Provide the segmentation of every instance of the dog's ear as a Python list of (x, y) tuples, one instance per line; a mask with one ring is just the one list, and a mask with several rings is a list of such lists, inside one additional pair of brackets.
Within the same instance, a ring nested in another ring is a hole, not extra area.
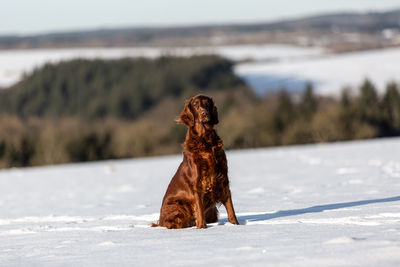
[(211, 99), (212, 106), (211, 115), (211, 122), (214, 126), (215, 125), (219, 123), (218, 117), (218, 113), (217, 108), (213, 99), (212, 97)]
[(176, 121), (179, 123), (185, 124), (188, 127), (193, 127), (195, 122), (194, 121), (194, 116), (191, 107), (191, 100), (187, 100), (184, 108), (180, 115)]

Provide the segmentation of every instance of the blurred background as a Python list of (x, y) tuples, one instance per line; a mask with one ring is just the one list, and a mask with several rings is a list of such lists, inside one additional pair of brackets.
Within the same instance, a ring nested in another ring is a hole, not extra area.
[(221, 0), (185, 1), (181, 0), (161, 1), (137, 1), (18, 0), (2, 2), (0, 16), (0, 168), (17, 167), (172, 154), (180, 152), (187, 128), (173, 121), (183, 108), (185, 100), (198, 93), (213, 96), (219, 109), (220, 123), (217, 128), (226, 149), (236, 149), (339, 141), (394, 136), (400, 135), (400, 0), (274, 1), (233, 1)]

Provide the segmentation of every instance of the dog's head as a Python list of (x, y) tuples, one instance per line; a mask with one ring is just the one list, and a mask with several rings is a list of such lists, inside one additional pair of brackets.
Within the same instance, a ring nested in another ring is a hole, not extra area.
[(197, 124), (201, 124), (205, 126), (213, 126), (218, 124), (218, 114), (217, 109), (212, 98), (202, 95), (196, 95), (186, 102), (185, 106), (179, 117), (177, 121), (184, 124), (188, 127), (192, 127)]

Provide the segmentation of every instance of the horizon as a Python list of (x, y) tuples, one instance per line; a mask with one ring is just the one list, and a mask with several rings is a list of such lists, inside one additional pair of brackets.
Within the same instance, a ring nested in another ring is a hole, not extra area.
[[(185, 6), (179, 3), (179, 11), (173, 8), (180, 0), (170, 1), (167, 5), (172, 12), (161, 16), (153, 8), (148, 12), (144, 12), (144, 18), (134, 12), (126, 14), (125, 9), (120, 13), (107, 8), (107, 3), (103, 2), (97, 6), (97, 12), (90, 14), (85, 13), (93, 8), (90, 4), (94, 0), (86, 1), (89, 6), (83, 7), (81, 11), (74, 9), (73, 3), (63, 8), (64, 3), (59, 3), (58, 9), (65, 9), (66, 13), (70, 11), (79, 12), (84, 14), (75, 14), (77, 18), (55, 18), (51, 6), (34, 13), (34, 20), (22, 12), (15, 13), (12, 3), (6, 3), (6, 10), (8, 4), (8, 13), (3, 15), (2, 19), (5, 23), (0, 23), (0, 37), (15, 36), (20, 37), (64, 33), (136, 28), (171, 28), (213, 26), (239, 24), (258, 24), (275, 22), (335, 13), (357, 13), (386, 12), (400, 9), (400, 2), (393, 0), (359, 0), (349, 3), (343, 0), (332, 3), (313, 3), (309, 0), (304, 0), (289, 4), (293, 7), (298, 6), (288, 11), (284, 3), (279, 6), (261, 2), (258, 6), (270, 8), (261, 14), (252, 4), (261, 1), (253, 0), (227, 5), (227, 0), (220, 1), (211, 8), (206, 4), (192, 3)], [(125, 2), (126, 9), (130, 8), (133, 3), (122, 0), (116, 2)], [(139, 12), (146, 11), (146, 4), (138, 8)], [(54, 18), (53, 23), (49, 26), (48, 19)], [(194, 9), (200, 11), (190, 16)], [(104, 11), (110, 18), (103, 17)], [(231, 12), (225, 12), (228, 5)], [(186, 16), (176, 16), (177, 11), (181, 15)], [(40, 0), (38, 6), (45, 0)], [(24, 17), (18, 21), (18, 16)], [(149, 17), (148, 13), (154, 15)], [(151, 5), (151, 0), (147, 5)], [(25, 3), (29, 5), (34, 3)]]

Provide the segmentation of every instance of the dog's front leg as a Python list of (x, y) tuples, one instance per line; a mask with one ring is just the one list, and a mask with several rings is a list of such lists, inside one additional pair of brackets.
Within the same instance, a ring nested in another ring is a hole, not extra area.
[(229, 188), (228, 189), (228, 195), (226, 201), (223, 203), (227, 211), (228, 217), (229, 222), (233, 224), (237, 224), (238, 225), (239, 223), (236, 217), (233, 205), (232, 200), (231, 194)]
[(196, 225), (198, 229), (203, 228), (207, 228), (207, 226), (205, 220), (204, 210), (203, 203), (203, 199), (199, 192), (195, 192), (195, 201), (194, 206), (196, 221)]

